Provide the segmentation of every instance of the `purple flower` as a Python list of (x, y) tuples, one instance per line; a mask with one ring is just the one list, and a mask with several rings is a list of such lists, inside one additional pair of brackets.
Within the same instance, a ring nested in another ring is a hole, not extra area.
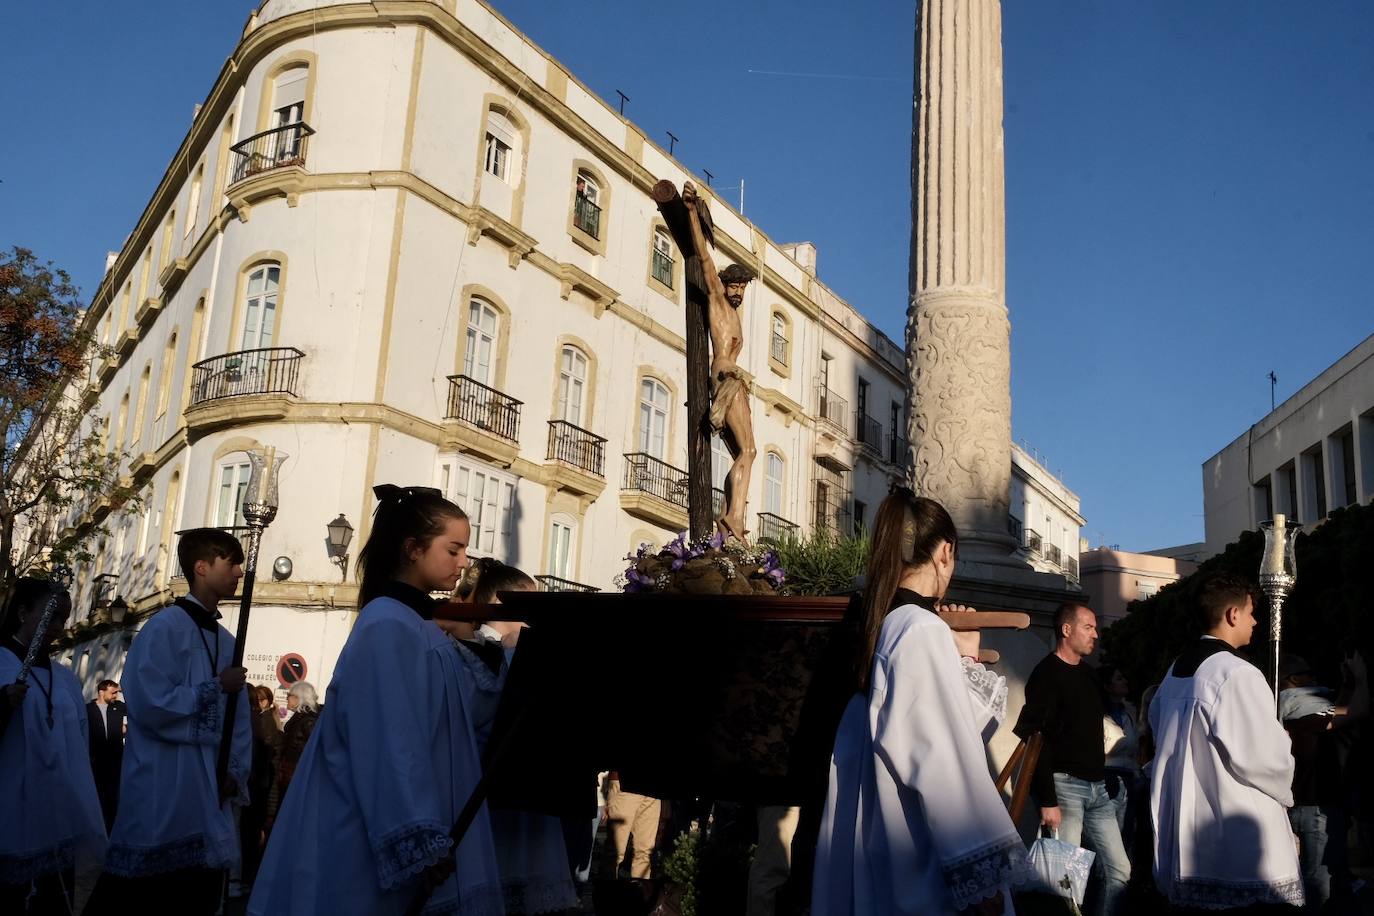
[(671, 564), (671, 571), (679, 571), (688, 561), (701, 554), (694, 553), (686, 538), (686, 533), (682, 532), (666, 546), (664, 552), (674, 558)]
[(707, 542), (706, 547), (713, 549), (719, 549), (724, 545), (725, 539), (723, 531), (718, 530), (715, 534), (711, 536)]
[(635, 592), (649, 591), (653, 589), (655, 582), (653, 578), (639, 571), (637, 567), (633, 566), (626, 571), (625, 577), (627, 582), (626, 591)]

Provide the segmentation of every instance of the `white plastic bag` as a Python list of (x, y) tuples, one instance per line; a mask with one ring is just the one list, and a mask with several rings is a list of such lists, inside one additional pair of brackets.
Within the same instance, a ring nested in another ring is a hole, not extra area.
[(1037, 838), (1029, 849), (1030, 876), (1025, 885), (1027, 890), (1039, 890), (1069, 899), (1078, 905), (1082, 904), (1095, 854), (1091, 851), (1059, 839), (1055, 830), (1052, 836)]

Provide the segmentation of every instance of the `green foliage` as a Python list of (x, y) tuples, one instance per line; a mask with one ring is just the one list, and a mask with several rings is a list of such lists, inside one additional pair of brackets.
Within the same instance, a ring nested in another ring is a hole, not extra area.
[(679, 835), (670, 854), (663, 860), (662, 871), (669, 882), (678, 886), (682, 893), (678, 903), (682, 916), (742, 916), (747, 895), (748, 873), (755, 847), (717, 837), (714, 832), (704, 835), (694, 828)]
[[(1283, 651), (1303, 655), (1326, 684), (1338, 684), (1340, 659), (1357, 648), (1370, 659), (1374, 620), (1374, 504), (1336, 509), (1325, 521), (1299, 536), (1296, 544), (1297, 582), (1283, 609)], [(1200, 581), (1213, 571), (1232, 571), (1256, 582), (1264, 538), (1258, 531), (1246, 531), (1221, 554), (1204, 562), (1196, 572), (1161, 590), (1149, 599), (1132, 603), (1129, 614), (1103, 633), (1103, 646), (1110, 663), (1121, 667), (1136, 692), (1161, 680), (1180, 650), (1201, 632), (1194, 618), (1195, 598)], [(1248, 652), (1253, 661), (1263, 661), (1268, 631), (1268, 601), (1260, 596), (1254, 614), (1260, 623)]]
[(786, 587), (789, 594), (807, 596), (825, 595), (850, 589), (865, 570), (870, 545), (867, 534), (857, 537), (840, 537), (821, 527), (805, 540), (791, 538), (780, 540), (774, 545), (780, 565), (786, 574)]

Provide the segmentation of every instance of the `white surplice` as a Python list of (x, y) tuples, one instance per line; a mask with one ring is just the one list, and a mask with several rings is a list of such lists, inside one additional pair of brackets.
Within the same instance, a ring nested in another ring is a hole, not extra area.
[[(853, 697), (837, 731), (828, 792), (817, 850), (812, 900), (813, 916), (953, 913), (999, 892), (1023, 876), (1027, 853), (989, 772), (982, 730), (1005, 714), (1006, 680), (973, 662), (961, 661), (950, 630), (934, 613), (911, 603), (893, 610), (885, 619), (876, 648), (869, 695)], [(1010, 893), (1003, 894), (1009, 912)]]
[[(501, 877), (506, 908), (512, 913), (537, 914), (572, 909), (578, 903), (560, 820), (550, 815), (496, 808), (489, 811), (498, 867)], [(509, 665), (511, 650), (504, 650), (500, 671), (493, 672), (470, 648), (456, 640), (455, 650), (462, 664), (464, 693), (471, 710), (479, 755), (483, 754), (492, 729)]]
[[(338, 659), (321, 716), (302, 755), (279, 812), (247, 909), (256, 916), (382, 916), (404, 912), (419, 883), (418, 876), (451, 848), (449, 832), (481, 774), (471, 719), (461, 687), (464, 676), (455, 648), (437, 625), (397, 599), (381, 596), (364, 606)], [(434, 892), (424, 912), (498, 916), (504, 912), (487, 811), (484, 805), (458, 846), (456, 873)]]
[[(5, 789), (0, 794), (0, 883), (20, 885), (78, 864), (85, 866), (99, 865), (105, 851), (106, 839), (103, 819), (90, 765), (86, 709), (79, 682), (68, 667), (54, 662), (49, 669), (35, 666), (29, 674), (29, 690), (20, 709), (11, 714), (0, 742), (0, 773), (4, 774)], [(15, 683), (22, 663), (14, 654), (0, 647), (0, 686)], [(47, 725), (49, 695), (52, 701), (53, 725)]]
[(1304, 895), (1297, 853), (1286, 809), (1292, 805), (1293, 760), (1290, 740), (1276, 716), (1273, 694), (1260, 671), (1216, 639), (1193, 647), (1174, 663), (1151, 703), (1149, 716), (1157, 750), (1152, 766), (1151, 805), (1155, 826), (1155, 879), (1172, 903), (1190, 907), (1228, 908), (1260, 903), (1303, 905)]
[[(119, 808), (110, 838), (105, 870), (121, 877), (142, 877), (188, 868), (228, 869), (239, 860), (239, 845), (232, 807), (247, 802), (247, 779), (251, 758), (250, 702), (245, 690), (237, 702), (228, 772), (240, 787), (237, 798), (221, 803), (216, 771), (228, 696), (221, 689), (217, 674), (232, 664), (235, 639), (216, 621), (211, 630), (200, 627), (182, 605), (195, 599), (184, 598), (151, 617), (135, 636), (127, 656), (121, 683), (127, 706), (127, 733), (122, 765)], [(197, 602), (192, 610), (208, 614)]]

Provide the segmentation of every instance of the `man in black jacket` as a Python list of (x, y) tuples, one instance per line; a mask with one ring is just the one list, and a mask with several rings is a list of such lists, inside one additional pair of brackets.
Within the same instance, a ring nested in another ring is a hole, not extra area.
[(1090, 900), (1090, 912), (1103, 916), (1119, 913), (1131, 871), (1120, 833), (1110, 790), (1106, 783), (1103, 722), (1106, 709), (1098, 677), (1084, 659), (1095, 650), (1097, 639), (1096, 614), (1089, 608), (1075, 602), (1061, 605), (1055, 614), (1056, 649), (1035, 667), (1025, 687), (1025, 704), (1015, 730), (1021, 738), (1039, 730), (1045, 737), (1031, 785), (1041, 813), (1041, 824), (1057, 830), (1060, 839), (1095, 851), (1094, 874), (1100, 879)]
[(90, 761), (107, 831), (112, 827), (117, 808), (124, 744), (125, 703), (120, 699), (121, 691), (118, 682), (107, 679), (98, 683), (96, 698), (87, 703)]

